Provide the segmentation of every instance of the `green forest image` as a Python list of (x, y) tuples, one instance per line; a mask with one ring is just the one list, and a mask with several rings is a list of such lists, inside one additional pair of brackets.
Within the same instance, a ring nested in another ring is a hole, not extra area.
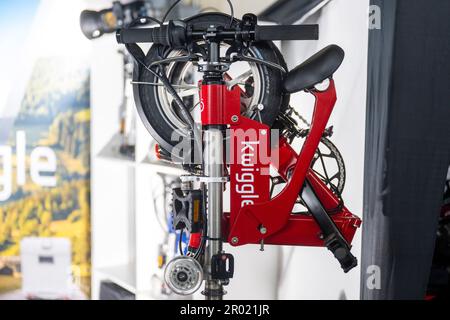
[[(40, 59), (36, 61), (21, 104), (20, 111), (16, 116), (13, 128), (10, 133), (8, 145), (12, 146), (12, 190), (10, 198), (0, 203), (0, 294), (13, 290), (19, 290), (21, 285), (20, 264), (20, 241), (25, 237), (64, 237), (70, 239), (72, 246), (72, 274), (86, 296), (90, 293), (90, 156), (90, 76), (88, 62), (82, 59), (53, 57)], [(50, 147), (56, 155), (56, 187), (43, 187), (34, 183), (29, 175), (30, 161), (30, 153), (35, 147)], [(24, 131), (26, 135), (26, 156), (25, 160), (27, 171), (26, 180), (23, 185), (17, 185), (16, 131)]]

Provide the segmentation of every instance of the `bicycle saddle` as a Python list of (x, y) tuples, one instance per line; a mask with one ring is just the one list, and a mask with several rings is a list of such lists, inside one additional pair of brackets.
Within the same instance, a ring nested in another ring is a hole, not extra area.
[(344, 59), (345, 53), (343, 49), (336, 45), (329, 45), (289, 72), (286, 77), (283, 84), (284, 90), (288, 93), (293, 93), (312, 88), (315, 85), (332, 76), (334, 72), (338, 69)]

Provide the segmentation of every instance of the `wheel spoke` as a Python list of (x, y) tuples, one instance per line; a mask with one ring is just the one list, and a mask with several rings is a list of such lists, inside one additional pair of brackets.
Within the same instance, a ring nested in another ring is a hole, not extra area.
[(188, 89), (180, 92), (179, 95), (181, 97), (185, 97), (194, 95), (198, 94), (198, 88), (191, 88), (193, 89)]
[[(187, 84), (175, 85), (177, 84), (172, 84), (172, 87), (175, 89), (182, 90), (182, 89), (186, 90), (190, 89), (194, 89), (198, 90), (198, 85)], [(164, 84), (157, 82), (148, 82), (136, 81), (132, 81), (131, 84), (147, 85), (152, 86), (164, 86)]]
[(249, 70), (234, 78), (232, 78), (228, 75), (229, 80), (226, 83), (227, 87), (231, 88), (232, 87), (237, 84), (240, 84), (245, 85), (245, 81), (242, 80), (248, 79), (252, 74), (252, 72), (253, 71)]
[(200, 101), (196, 103), (193, 107), (191, 111), (200, 105)]

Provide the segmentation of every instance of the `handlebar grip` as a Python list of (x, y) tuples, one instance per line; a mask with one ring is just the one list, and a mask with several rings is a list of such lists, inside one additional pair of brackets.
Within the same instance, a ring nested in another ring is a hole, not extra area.
[(261, 26), (257, 25), (255, 28), (255, 41), (259, 41), (294, 40), (319, 40), (319, 26), (316, 24), (312, 24), (310, 25), (291, 25)]
[(116, 36), (117, 42), (122, 44), (141, 43), (149, 43), (153, 42), (153, 28), (144, 28), (140, 29), (121, 29), (116, 32)]
[(121, 29), (116, 32), (116, 36), (117, 42), (122, 44), (143, 43), (151, 43), (160, 44), (174, 48), (183, 48), (186, 44), (186, 31), (185, 27), (176, 25), (171, 21), (166, 25), (162, 25), (159, 27), (150, 28), (130, 29)]

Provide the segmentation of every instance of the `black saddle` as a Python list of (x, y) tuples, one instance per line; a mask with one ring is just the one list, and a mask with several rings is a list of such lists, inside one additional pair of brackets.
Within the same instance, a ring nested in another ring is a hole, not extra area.
[(288, 93), (294, 93), (302, 90), (309, 89), (328, 78), (330, 78), (339, 67), (344, 59), (345, 53), (343, 49), (336, 45), (329, 45), (289, 72), (284, 81), (284, 90)]

